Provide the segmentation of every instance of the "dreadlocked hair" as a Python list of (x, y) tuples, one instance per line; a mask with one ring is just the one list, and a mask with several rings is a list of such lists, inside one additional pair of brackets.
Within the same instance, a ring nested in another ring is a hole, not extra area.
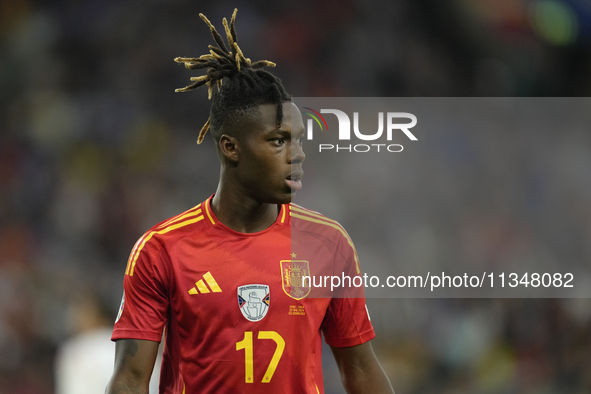
[[(205, 75), (190, 78), (193, 83), (183, 88), (174, 90), (178, 92), (184, 92), (195, 89), (204, 85), (208, 85), (208, 100), (213, 98), (209, 118), (199, 133), (197, 143), (201, 144), (207, 131), (211, 128), (214, 139), (219, 139), (221, 129), (224, 122), (235, 119), (246, 114), (251, 109), (262, 104), (277, 104), (277, 127), (281, 125), (283, 117), (282, 102), (290, 101), (291, 97), (286, 91), (280, 79), (262, 68), (269, 66), (274, 68), (276, 63), (266, 60), (261, 60), (254, 62), (245, 57), (238, 44), (235, 23), (237, 9), (235, 9), (229, 25), (225, 17), (223, 23), (227, 39), (228, 47), (207, 17), (200, 13), (201, 18), (209, 27), (214, 40), (218, 46), (208, 45), (210, 53), (197, 57), (175, 57), (175, 62), (184, 64), (186, 68), (193, 70), (198, 69), (208, 69)], [(214, 93), (214, 84), (218, 89)]]

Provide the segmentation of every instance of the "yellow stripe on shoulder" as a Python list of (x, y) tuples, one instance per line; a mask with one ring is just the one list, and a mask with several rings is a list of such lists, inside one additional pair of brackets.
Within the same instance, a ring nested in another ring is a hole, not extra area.
[(175, 216), (158, 226), (158, 228), (161, 228), (166, 226), (169, 224), (190, 216), (194, 216), (202, 212), (203, 211), (199, 208), (201, 207), (201, 203), (196, 206), (180, 214)]
[[(307, 209), (295, 204), (291, 204), (293, 205), (293, 211), (298, 213), (312, 217), (325, 222), (329, 225), (333, 225), (336, 226), (347, 239), (352, 242), (347, 232), (341, 224), (335, 220), (329, 218), (315, 211)], [(292, 212), (290, 212), (290, 216), (293, 216)]]
[(336, 221), (329, 218), (323, 215), (318, 212), (307, 209), (300, 206), (292, 203), (290, 206), (293, 210), (300, 213), (307, 214), (313, 217), (333, 223), (340, 226), (340, 224)]
[(316, 212), (305, 209), (294, 204), (291, 204), (292, 208), (290, 216), (311, 222), (328, 226), (333, 228), (339, 231), (347, 241), (350, 246), (353, 250), (357, 273), (360, 274), (360, 268), (357, 253), (354, 245), (351, 239), (346, 231), (339, 223), (324, 216)]
[(148, 235), (148, 232), (142, 235), (135, 244), (130, 254), (126, 268), (125, 274), (128, 275), (130, 270), (131, 264), (134, 258), (138, 248), (141, 244), (146, 236)]
[[(200, 209), (201, 203), (200, 204), (171, 218), (165, 222), (157, 226), (156, 225), (156, 229), (161, 229), (169, 225), (187, 218), (189, 217), (196, 216), (202, 213), (202, 210)], [(131, 262), (134, 261), (137, 252), (139, 247), (142, 243), (145, 237), (151, 233), (148, 231), (138, 240), (132, 249), (128, 261), (126, 269), (126, 274), (128, 274), (130, 269)]]
[(198, 208), (198, 210), (191, 212), (185, 214), (176, 218), (170, 220), (166, 223), (158, 227), (158, 229), (161, 229), (168, 226), (179, 222), (183, 220), (191, 217), (198, 216), (202, 214), (202, 210)]
[(136, 254), (131, 265), (129, 272), (129, 276), (133, 276), (135, 266), (140, 253), (143, 248), (147, 242), (151, 239), (153, 235), (158, 234), (164, 234), (176, 229), (201, 221), (205, 217), (202, 215), (195, 218), (178, 223), (172, 224), (167, 227), (160, 230), (156, 230), (149, 233), (144, 239), (139, 246)]
[(210, 200), (208, 200), (203, 204), (205, 204), (205, 208), (207, 215), (209, 219), (213, 226), (214, 224), (215, 226), (215, 221), (214, 221), (210, 212), (211, 207), (210, 206)]

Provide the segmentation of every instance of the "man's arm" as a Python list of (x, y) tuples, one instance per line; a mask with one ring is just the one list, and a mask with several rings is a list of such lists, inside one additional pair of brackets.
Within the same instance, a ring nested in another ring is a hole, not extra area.
[(158, 350), (159, 343), (154, 341), (131, 339), (121, 339), (116, 341), (115, 366), (113, 375), (106, 389), (106, 394), (149, 394), (149, 384)]
[(330, 346), (339, 369), (342, 381), (346, 391), (349, 394), (359, 394), (363, 393), (380, 394), (394, 394), (394, 391), (389, 381), (377, 359), (374, 353), (370, 342), (356, 346), (340, 348)]

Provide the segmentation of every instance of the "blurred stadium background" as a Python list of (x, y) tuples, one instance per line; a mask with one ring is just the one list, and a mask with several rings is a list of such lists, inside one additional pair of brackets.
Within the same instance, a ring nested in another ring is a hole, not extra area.
[[(591, 91), (591, 3), (583, 0), (444, 0), (422, 1), (329, 0), (292, 2), (226, 1), (200, 5), (185, 1), (0, 0), (0, 393), (56, 394), (56, 355), (66, 340), (87, 330), (110, 325), (118, 310), (127, 255), (138, 237), (153, 224), (195, 205), (214, 192), (218, 174), (217, 158), (210, 142), (198, 147), (193, 143), (209, 109), (205, 92), (174, 94), (174, 88), (185, 86), (191, 73), (172, 62), (173, 57), (200, 55), (212, 40), (198, 13), (203, 12), (217, 26), (238, 7), (237, 29), (242, 50), (252, 59), (269, 59), (279, 64), (276, 70), (293, 96), (588, 96)], [(591, 304), (588, 299), (473, 300), (439, 299), (368, 300), (378, 337), (373, 344), (398, 393), (591, 393)], [(572, 255), (589, 262), (591, 229), (589, 143), (570, 145), (577, 170), (569, 174), (571, 204), (552, 207), (559, 212), (543, 226), (565, 226), (578, 241)], [(491, 212), (466, 211), (459, 202), (445, 217), (473, 218), (475, 228), (491, 228), (480, 232), (482, 247), (472, 249), (475, 259), (488, 259), (498, 250), (514, 247), (512, 235), (524, 227), (519, 216), (506, 221), (491, 221)], [(333, 367), (326, 370), (327, 393), (341, 392)], [(347, 228), (355, 228), (356, 219), (345, 212), (338, 220)], [(414, 260), (436, 258), (417, 249), (406, 250)], [(408, 204), (425, 202), (412, 196), (421, 190), (405, 190)], [(494, 147), (481, 144), (476, 153), (490, 156)], [(435, 194), (428, 202), (433, 210), (444, 209)], [(425, 172), (435, 164), (427, 156), (422, 163)], [(519, 172), (518, 159), (503, 169)], [(559, 221), (577, 216), (577, 227)], [(471, 240), (457, 233), (456, 246)], [(562, 151), (568, 166), (571, 150)], [(485, 198), (476, 192), (471, 198)]]

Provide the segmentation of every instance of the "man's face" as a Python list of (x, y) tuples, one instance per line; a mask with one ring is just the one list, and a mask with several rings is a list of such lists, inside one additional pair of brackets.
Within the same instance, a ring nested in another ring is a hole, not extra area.
[(277, 108), (275, 104), (265, 104), (258, 107), (259, 115), (255, 119), (247, 121), (238, 139), (238, 161), (237, 165), (238, 179), (243, 192), (259, 202), (266, 203), (282, 204), (291, 202), (296, 192), (302, 188), (301, 179), (303, 175), (302, 163), (305, 158), (302, 148), (304, 129), (301, 113), (295, 104), (286, 101), (283, 105), (283, 117), (281, 126), (277, 129), (276, 114)]

